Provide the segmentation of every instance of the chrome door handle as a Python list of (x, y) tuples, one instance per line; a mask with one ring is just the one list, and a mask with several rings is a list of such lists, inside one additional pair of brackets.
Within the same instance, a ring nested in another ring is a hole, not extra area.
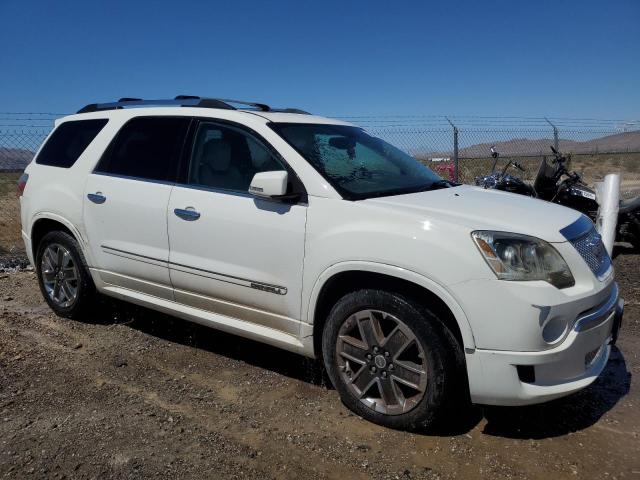
[(200, 213), (191, 208), (186, 208), (188, 209), (174, 209), (174, 211), (175, 215), (183, 219), (184, 220), (190, 221), (194, 221), (200, 218)]
[(95, 193), (91, 193), (87, 194), (88, 199), (94, 203), (99, 204), (103, 204), (106, 200), (106, 196), (104, 196), (101, 192), (97, 192)]

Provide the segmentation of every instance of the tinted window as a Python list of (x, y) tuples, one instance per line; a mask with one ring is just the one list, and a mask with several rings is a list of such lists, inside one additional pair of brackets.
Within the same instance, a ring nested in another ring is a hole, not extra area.
[(248, 133), (236, 128), (212, 123), (201, 123), (196, 133), (188, 174), (188, 184), (228, 190), (247, 192), (254, 175), (259, 172), (285, 170), (281, 162), (275, 158), (264, 145)]
[(163, 181), (172, 181), (175, 176), (180, 153), (182, 148), (186, 132), (190, 119), (186, 117), (138, 117), (127, 122), (118, 133), (96, 168), (96, 172)]
[(96, 119), (94, 120), (71, 121), (63, 123), (57, 128), (43, 147), (36, 160), (37, 164), (53, 166), (66, 168), (70, 168), (102, 129), (108, 120), (104, 119)]

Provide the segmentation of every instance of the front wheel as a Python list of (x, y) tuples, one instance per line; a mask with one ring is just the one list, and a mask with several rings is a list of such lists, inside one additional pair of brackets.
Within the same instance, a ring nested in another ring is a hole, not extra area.
[(69, 233), (62, 231), (53, 231), (45, 235), (39, 244), (35, 260), (38, 279), (40, 288), (45, 300), (53, 311), (59, 316), (76, 319), (87, 313), (96, 296), (96, 290), (81, 250), (76, 240)]
[(387, 427), (412, 430), (432, 426), (443, 416), (448, 403), (454, 399), (460, 379), (460, 370), (455, 350), (459, 347), (444, 325), (427, 309), (398, 294), (368, 289), (348, 294), (339, 300), (330, 312), (323, 334), (323, 357), (328, 374), (346, 406), (364, 418)]

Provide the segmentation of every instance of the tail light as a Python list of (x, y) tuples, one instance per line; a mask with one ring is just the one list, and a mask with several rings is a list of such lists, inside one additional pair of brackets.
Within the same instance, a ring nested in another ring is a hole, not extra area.
[(27, 173), (23, 173), (19, 179), (17, 185), (17, 192), (19, 198), (23, 195), (29, 176)]

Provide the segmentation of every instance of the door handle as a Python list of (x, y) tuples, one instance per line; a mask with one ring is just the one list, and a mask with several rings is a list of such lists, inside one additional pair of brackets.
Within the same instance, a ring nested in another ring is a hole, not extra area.
[(187, 221), (194, 221), (200, 218), (200, 213), (196, 211), (191, 207), (189, 207), (185, 209), (174, 209), (174, 211), (175, 215)]
[(94, 203), (99, 204), (103, 204), (106, 200), (106, 196), (104, 196), (101, 192), (97, 192), (95, 193), (91, 193), (87, 194), (88, 199)]

